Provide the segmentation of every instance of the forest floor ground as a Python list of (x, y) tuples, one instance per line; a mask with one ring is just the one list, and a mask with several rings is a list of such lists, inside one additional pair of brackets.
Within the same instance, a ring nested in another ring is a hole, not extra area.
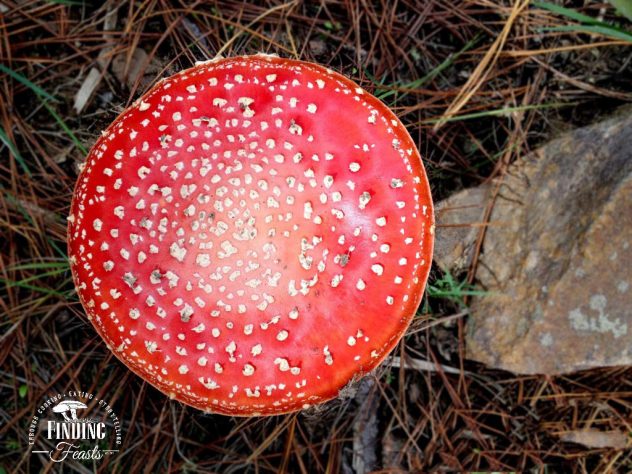
[[(285, 2), (73, 1), (1, 1), (0, 8), (0, 472), (57, 472), (61, 467), (41, 464), (43, 458), (28, 453), (27, 424), (48, 394), (81, 389), (109, 400), (123, 421), (122, 453), (97, 464), (66, 463), (64, 472), (355, 472), (371, 469), (384, 472), (475, 471), (568, 472), (632, 472), (632, 450), (570, 441), (569, 434), (584, 430), (632, 433), (632, 368), (604, 368), (562, 376), (522, 376), (486, 367), (463, 358), (468, 300), (478, 289), (472, 268), (460, 275), (445, 275), (433, 268), (424, 302), (394, 355), (431, 362), (427, 371), (386, 365), (341, 398), (317, 410), (267, 418), (240, 419), (206, 414), (170, 400), (132, 373), (109, 352), (86, 318), (73, 287), (66, 256), (66, 218), (79, 165), (102, 130), (157, 79), (212, 57), (263, 52), (320, 62), (352, 78), (391, 107), (404, 122), (421, 151), (436, 201), (503, 174), (508, 165), (560, 133), (604, 118), (632, 100), (632, 24), (607, 3), (574, 1), (564, 11), (549, 3), (489, 0), (437, 0)], [(93, 69), (93, 88), (84, 84)]]

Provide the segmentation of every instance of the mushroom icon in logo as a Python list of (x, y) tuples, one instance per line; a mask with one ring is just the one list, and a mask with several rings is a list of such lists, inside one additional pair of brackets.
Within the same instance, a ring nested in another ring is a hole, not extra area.
[[(77, 409), (83, 409), (88, 407), (84, 403), (74, 400), (68, 400), (58, 403), (53, 409), (53, 413), (61, 413), (65, 421), (73, 422), (74, 421), (78, 421), (76, 413)], [(70, 410), (70, 418), (67, 413)]]

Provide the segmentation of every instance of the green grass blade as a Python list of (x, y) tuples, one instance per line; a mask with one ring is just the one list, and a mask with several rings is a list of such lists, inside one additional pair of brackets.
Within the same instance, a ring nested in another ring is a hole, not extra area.
[(85, 148), (76, 136), (70, 129), (63, 120), (57, 113), (46, 101), (42, 100), (44, 106), (53, 117), (55, 120), (61, 127), (71, 139), (78, 149), (82, 151), (83, 154), (87, 154), (87, 150)]
[(16, 199), (13, 195), (6, 191), (4, 191), (4, 195), (6, 200), (10, 202), (17, 207), (18, 210), (27, 221), (32, 225), (34, 225), (33, 220), (30, 215), (18, 199)]
[(37, 85), (35, 84), (19, 73), (16, 72), (2, 64), (0, 64), (0, 71), (4, 72), (12, 77), (22, 84), (29, 88), (39, 96), (48, 100), (55, 102), (58, 100), (53, 96)]
[(567, 25), (563, 26), (544, 28), (540, 30), (545, 31), (575, 32), (581, 32), (589, 34), (597, 34), (629, 42), (632, 42), (632, 34), (622, 30), (608, 26), (596, 25)]
[[(4, 283), (7, 288), (16, 286), (21, 288), (28, 289), (41, 293), (49, 295), (64, 296), (64, 292), (60, 290), (50, 289), (52, 288), (46, 288), (17, 281), (14, 282), (0, 277), (0, 283)], [(64, 281), (64, 285), (72, 280), (68, 279)]]
[(67, 259), (67, 252), (63, 249), (65, 249), (65, 245), (63, 248), (60, 248), (58, 244), (51, 238), (47, 236), (47, 240), (49, 243), (54, 249), (62, 259)]
[(14, 144), (11, 141), (7, 135), (2, 127), (0, 127), (0, 140), (8, 147), (10, 151), (13, 155), (18, 163), (23, 169), (28, 176), (32, 176), (32, 174), (26, 163)]
[[(3, 193), (6, 200), (11, 202), (31, 225), (36, 225), (28, 211), (24, 207), (21, 202), (8, 192), (0, 185), (0, 189), (4, 191)], [(59, 247), (55, 242), (50, 236), (46, 235), (46, 238), (49, 243), (55, 250), (58, 253), (62, 260), (66, 260), (67, 256), (66, 251)], [(64, 219), (56, 214), (54, 215), (59, 219)]]
[(39, 273), (35, 275), (17, 281), (13, 281), (5, 280), (5, 287), (10, 288), (16, 286), (18, 286), (43, 278), (60, 275), (68, 271), (68, 268), (57, 268), (57, 269), (45, 272)]
[[(7, 73), (9, 75), (33, 91), (40, 99), (44, 106), (72, 141), (85, 155), (88, 152), (79, 140), (53, 108), (48, 103), (48, 101), (57, 102), (56, 98), (37, 85), (32, 82), (22, 75), (14, 71), (2, 64), (0, 64), (0, 71)], [(21, 157), (19, 160), (22, 166), (26, 166)], [(4, 142), (4, 139), (1, 135), (0, 137)]]
[[(422, 86), (433, 79), (450, 66), (464, 53), (470, 49), (479, 41), (480, 37), (478, 34), (471, 40), (460, 50), (455, 53), (450, 55), (441, 63), (427, 74), (420, 78), (407, 84), (401, 86), (399, 89), (408, 89), (413, 90)], [(380, 100), (384, 100), (392, 95), (402, 93), (397, 97), (399, 99), (407, 95), (410, 91), (405, 91), (390, 89), (379, 92), (379, 87), (375, 94)]]
[(559, 108), (574, 105), (576, 103), (552, 103), (550, 104), (538, 104), (522, 106), (510, 107), (499, 109), (472, 113), (454, 116), (447, 118), (435, 118), (422, 121), (421, 124), (433, 124), (439, 122), (451, 122), (488, 117), (492, 117), (506, 115), (515, 112), (533, 110), (552, 108)]
[(472, 290), (462, 289), (458, 288), (453, 290), (443, 290), (430, 286), (428, 288), (428, 293), (430, 297), (439, 298), (459, 298), (459, 299), (463, 296), (484, 296), (488, 294), (488, 292), (481, 290)]
[[(580, 32), (595, 34), (599, 34), (625, 41), (632, 42), (632, 33), (604, 22), (578, 12), (574, 10), (546, 2), (534, 2), (532, 5), (552, 12), (573, 20), (583, 23), (583, 25), (566, 25), (558, 27), (543, 28), (539, 31), (557, 31)], [(632, 9), (632, 2), (625, 0), (623, 3), (627, 3), (628, 7)]]
[(563, 7), (558, 5), (547, 2), (532, 2), (532, 6), (539, 8), (544, 9), (553, 13), (578, 21), (582, 23), (593, 24), (602, 24), (602, 22), (591, 17), (580, 13), (572, 9)]
[(68, 261), (64, 260), (59, 261), (37, 262), (31, 263), (21, 264), (8, 267), (8, 271), (29, 270), (36, 270), (54, 268), (62, 268), (69, 269), (69, 265)]

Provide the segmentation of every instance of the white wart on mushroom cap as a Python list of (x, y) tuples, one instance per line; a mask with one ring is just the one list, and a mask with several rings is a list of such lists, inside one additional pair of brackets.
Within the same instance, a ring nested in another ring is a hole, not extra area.
[(89, 319), (117, 357), (146, 380), (174, 398), (201, 409), (233, 415), (275, 414), (296, 410), (333, 398), (352, 378), (372, 370), (398, 342), (419, 305), (430, 266), (433, 241), (433, 212), (429, 188), (418, 151), (403, 125), (381, 102), (341, 75), (314, 64), (262, 55), (208, 61), (162, 81), (115, 120), (93, 147), (77, 183), (69, 220), (69, 251), (74, 279)]

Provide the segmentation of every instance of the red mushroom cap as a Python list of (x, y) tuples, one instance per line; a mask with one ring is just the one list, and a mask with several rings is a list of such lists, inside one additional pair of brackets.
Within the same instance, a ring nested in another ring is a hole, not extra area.
[(137, 374), (173, 398), (206, 411), (235, 415), (266, 415), (289, 412), (331, 399), (352, 379), (370, 371), (380, 363), (403, 335), (420, 302), (431, 263), (433, 243), (433, 212), (430, 191), (418, 151), (402, 123), (384, 104), (343, 76), (316, 64), (262, 55), (207, 61), (162, 81), (118, 117), (91, 149), (75, 190), (69, 221), (69, 252), (75, 285), (89, 319), (117, 357)]

